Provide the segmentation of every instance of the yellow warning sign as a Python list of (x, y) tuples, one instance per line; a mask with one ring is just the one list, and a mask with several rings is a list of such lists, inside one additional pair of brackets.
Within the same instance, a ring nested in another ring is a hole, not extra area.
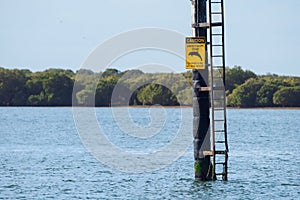
[(206, 46), (206, 38), (204, 37), (187, 37), (186, 40), (186, 69), (205, 69), (206, 57), (206, 50), (205, 52)]

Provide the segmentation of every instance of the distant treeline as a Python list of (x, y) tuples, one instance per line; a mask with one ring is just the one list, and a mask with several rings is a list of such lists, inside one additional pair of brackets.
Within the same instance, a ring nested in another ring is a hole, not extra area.
[[(10, 69), (0, 68), (0, 106), (72, 106), (72, 104), (78, 106), (111, 106), (113, 97), (113, 104), (121, 106), (132, 105), (152, 105), (159, 104), (165, 106), (192, 105), (191, 72), (179, 73), (145, 73), (139, 70), (130, 70), (122, 72), (115, 69), (108, 69), (103, 72), (96, 73), (90, 70), (84, 69), (78, 70), (75, 74), (72, 70), (54, 69), (50, 69), (40, 72), (32, 72), (28, 70)], [(226, 86), (227, 102), (228, 106), (235, 107), (300, 107), (300, 77), (295, 77), (281, 76), (270, 74), (260, 76), (249, 70), (244, 70), (238, 66), (226, 69)], [(114, 88), (116, 92), (113, 94)]]

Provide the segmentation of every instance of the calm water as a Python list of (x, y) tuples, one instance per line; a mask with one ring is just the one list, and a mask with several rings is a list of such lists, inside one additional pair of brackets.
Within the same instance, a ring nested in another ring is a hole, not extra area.
[[(132, 174), (116, 171), (105, 166), (88, 153), (81, 143), (74, 124), (71, 108), (0, 108), (0, 199), (284, 199), (300, 199), (300, 110), (228, 110), (229, 124), (230, 160), (229, 165), (229, 182), (220, 181), (203, 183), (193, 181), (193, 155), (191, 146), (185, 155), (171, 165), (152, 173)], [(96, 112), (101, 125), (109, 133), (108, 137), (120, 148), (137, 150), (146, 143), (149, 151), (162, 147), (171, 140), (179, 126), (176, 122), (179, 110), (170, 108), (165, 111), (172, 119), (167, 119), (160, 133), (148, 139), (139, 140), (126, 137), (118, 137), (120, 130), (112, 123), (109, 108), (98, 108)], [(148, 109), (135, 108), (130, 110), (132, 121), (142, 127), (151, 123)]]

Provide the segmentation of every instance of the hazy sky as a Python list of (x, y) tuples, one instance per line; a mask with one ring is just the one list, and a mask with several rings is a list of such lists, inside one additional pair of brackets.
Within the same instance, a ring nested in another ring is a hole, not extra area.
[[(69, 68), (75, 70), (79, 68), (91, 51), (104, 41), (120, 33), (134, 29), (146, 27), (157, 27), (175, 30), (187, 36), (191, 36), (191, 7), (190, 0), (77, 0), (0, 0), (0, 66), (11, 68), (28, 68), (33, 71), (42, 70), (53, 67)], [(300, 50), (300, 11), (300, 0), (225, 0), (226, 12), (226, 36), (227, 66), (240, 65), (257, 73), (262, 74), (269, 72), (280, 74), (300, 76), (299, 54)], [(115, 64), (126, 68), (132, 68), (130, 59), (134, 60), (134, 54), (121, 62)], [(184, 71), (184, 62), (178, 64), (179, 70)], [(170, 59), (167, 55), (164, 59)]]

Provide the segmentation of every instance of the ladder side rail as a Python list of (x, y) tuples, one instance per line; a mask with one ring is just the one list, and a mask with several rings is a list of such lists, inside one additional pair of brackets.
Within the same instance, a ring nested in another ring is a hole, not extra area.
[(223, 35), (222, 36), (222, 42), (223, 48), (222, 46), (223, 56), (223, 72), (224, 90), (224, 109), (224, 116), (225, 122), (224, 126), (225, 134), (225, 143), (227, 152), (229, 152), (228, 146), (227, 129), (227, 112), (226, 105), (227, 107), (226, 96), (226, 74), (225, 57), (225, 33), (224, 16), (224, 0), (221, 0), (221, 4), (222, 20), (222, 31)]
[[(210, 43), (209, 41), (210, 49), (210, 85), (212, 89), (210, 93), (211, 115), (212, 119), (210, 120), (212, 121), (211, 126), (211, 131), (212, 137), (211, 135), (212, 140), (211, 145), (212, 143), (213, 161), (212, 177), (214, 181), (216, 178), (216, 169), (215, 162), (216, 164), (215, 151), (215, 130), (214, 117), (215, 119), (214, 112), (214, 88), (214, 72), (213, 65), (214, 67), (213, 58), (213, 43), (212, 26), (210, 26), (208, 27), (210, 34)], [(209, 0), (209, 24), (213, 23), (212, 22), (212, 0)]]
[(227, 181), (228, 179), (228, 151), (229, 151), (228, 147), (227, 128), (227, 110), (226, 105), (227, 107), (226, 98), (226, 75), (225, 56), (225, 37), (224, 12), (224, 0), (221, 0), (221, 4), (222, 20), (222, 34), (223, 32), (222, 38), (222, 42), (223, 48), (222, 46), (223, 56), (223, 72), (224, 90), (224, 120), (225, 118), (224, 125), (224, 131), (225, 137), (224, 135), (225, 141), (225, 150), (226, 148), (225, 161), (224, 169), (225, 175), (223, 176), (223, 180)]

